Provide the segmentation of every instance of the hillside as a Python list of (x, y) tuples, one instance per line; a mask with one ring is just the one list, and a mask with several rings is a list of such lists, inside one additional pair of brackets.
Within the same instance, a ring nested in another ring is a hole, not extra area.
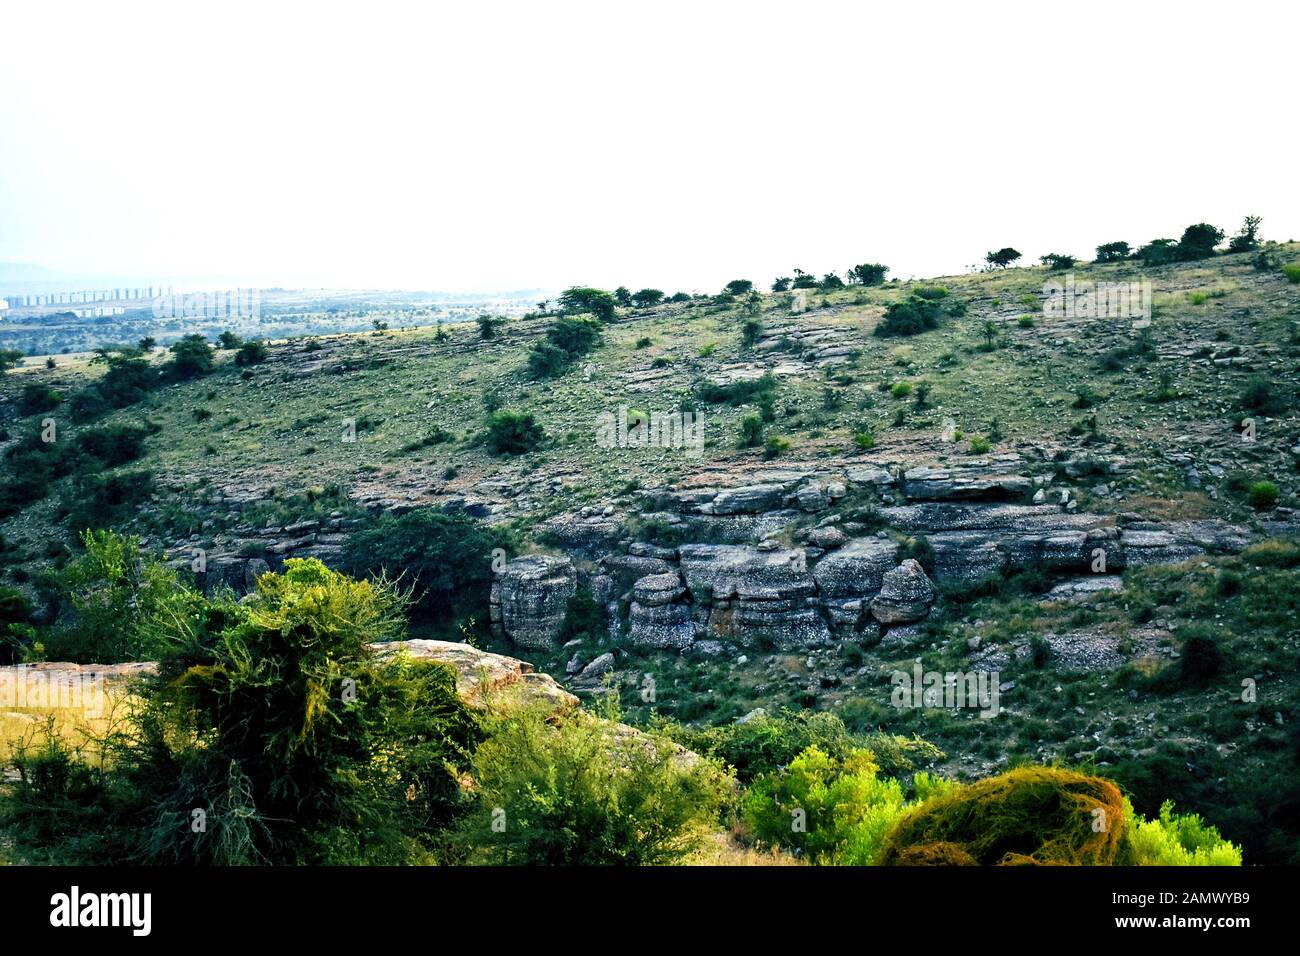
[[(495, 557), (491, 538), (469, 538), (432, 562), (480, 568), (456, 615), (431, 613), (413, 620), (413, 637), (461, 637), (532, 662), (587, 698), (616, 687), (630, 724), (659, 726), (697, 750), (697, 736), (760, 711), (833, 711), (852, 732), (918, 735), (943, 750), (931, 768), (958, 779), (980, 778), (1026, 761), (1084, 766), (1117, 780), (1149, 817), (1170, 797), (1244, 845), (1247, 862), (1297, 862), (1300, 808), (1296, 605), (1299, 593), (1300, 287), (1247, 253), (1152, 268), (1133, 261), (1074, 266), (1074, 282), (1152, 281), (1152, 322), (1045, 314), (1043, 286), (1065, 274), (1035, 267), (806, 292), (807, 311), (796, 311), (797, 293), (707, 296), (618, 311), (599, 326), (599, 342), (552, 377), (530, 371), (530, 353), (563, 316), (536, 313), (503, 321), (487, 339), (475, 324), (273, 341), (255, 362), (221, 350), (211, 370), (149, 389), (124, 407), (77, 415), (75, 397), (104, 375), (105, 365), (75, 360), (3, 376), (6, 463), (2, 558), (8, 583), (32, 603), (36, 628), (58, 624), (47, 581), (69, 561), (84, 523), (129, 532), (184, 571), (200, 558), (198, 584), (247, 592), (258, 574), (297, 556), (358, 570), (357, 539), (394, 576), (412, 568), (384, 550), (408, 517), (434, 511), (495, 529), (508, 561)], [(994, 675), (981, 707), (896, 706), (892, 692), (917, 663), (926, 672)], [(704, 447), (607, 447), (601, 427), (627, 417), (702, 414)], [(941, 302), (936, 328), (897, 338), (874, 335), (893, 304)], [(80, 449), (38, 489), (24, 487), (44, 419), (54, 421), (57, 447)], [(1273, 247), (1282, 262), (1300, 259), (1295, 243)], [(146, 357), (160, 371), (169, 355)]]

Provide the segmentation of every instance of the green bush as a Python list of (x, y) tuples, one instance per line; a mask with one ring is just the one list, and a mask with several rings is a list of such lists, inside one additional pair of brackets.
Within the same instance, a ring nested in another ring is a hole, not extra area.
[[(246, 604), (214, 604), (198, 598), (193, 613), (173, 618), (169, 654), (160, 660), (158, 677), (144, 680), (132, 724), (110, 738), (109, 759), (93, 768), (73, 767), (59, 751), (19, 756), (20, 781), (3, 807), (5, 823), (21, 840), (37, 833), (70, 804), (78, 810), (65, 862), (177, 864), (395, 864), (431, 861), (462, 801), (458, 779), (466, 755), (481, 738), (478, 720), (456, 694), (456, 672), (443, 664), (414, 661), (404, 655), (379, 656), (369, 644), (401, 635), (401, 598), (389, 588), (350, 580), (313, 560), (289, 559), (283, 574), (264, 574)], [(206, 829), (196, 833), (190, 826), (195, 808), (206, 810)]]
[(438, 625), (449, 626), (469, 616), (486, 622), (493, 574), (494, 551), (498, 549), (508, 558), (516, 552), (519, 544), (507, 530), (482, 524), (468, 517), (424, 508), (397, 515), (385, 515), (359, 528), (346, 538), (342, 555), (342, 568), (355, 576), (365, 575), (399, 581), (410, 590), (415, 614)]
[(764, 424), (762, 418), (756, 414), (751, 414), (743, 417), (740, 423), (738, 440), (740, 447), (745, 448), (757, 447), (763, 443)]
[(59, 406), (64, 400), (63, 395), (45, 383), (25, 384), (16, 402), (16, 407), (19, 415), (26, 416), (51, 411)]
[(488, 442), (490, 450), (495, 454), (501, 455), (506, 454), (517, 455), (526, 453), (538, 447), (545, 438), (545, 434), (542, 428), (535, 420), (532, 414), (510, 410), (500, 410), (490, 416), (488, 426)]
[(63, 498), (61, 509), (66, 515), (68, 524), (72, 529), (111, 528), (136, 508), (149, 499), (153, 492), (153, 474), (146, 469), (130, 472), (118, 472), (106, 475), (88, 474), (75, 477), (71, 487)]
[(268, 350), (264, 342), (258, 341), (250, 341), (240, 344), (234, 358), (234, 364), (239, 367), (245, 367), (263, 363), (268, 358)]
[[(886, 834), (911, 807), (898, 780), (880, 777), (874, 753), (864, 749), (852, 749), (842, 758), (833, 757), (813, 745), (794, 758), (786, 768), (763, 775), (754, 782), (742, 799), (742, 817), (750, 836), (763, 846), (778, 846), (793, 850), (815, 864), (870, 865), (876, 861)], [(946, 791), (954, 785), (922, 773), (916, 775), (915, 785), (923, 799)]]
[(43, 637), (48, 657), (92, 664), (144, 660), (154, 660), (168, 652), (169, 635), (161, 623), (185, 604), (186, 592), (173, 569), (141, 551), (139, 540), (107, 531), (86, 531), (80, 536), (84, 552), (56, 574), (57, 618), (53, 627)]
[(1281, 270), (1285, 277), (1292, 283), (1300, 283), (1300, 263), (1290, 263), (1282, 266)]
[(193, 334), (184, 337), (170, 347), (173, 356), (167, 367), (168, 374), (175, 379), (183, 380), (195, 378), (208, 374), (213, 368), (213, 351), (203, 335)]
[(1215, 827), (1206, 825), (1196, 814), (1174, 815), (1172, 801), (1164, 801), (1156, 820), (1149, 821), (1134, 812), (1129, 801), (1125, 799), (1125, 811), (1130, 823), (1126, 830), (1126, 844), (1121, 848), (1120, 862), (1126, 865), (1155, 866), (1242, 866), (1242, 850), (1222, 838)]
[(881, 337), (913, 336), (939, 327), (944, 310), (933, 300), (915, 295), (907, 300), (889, 305), (883, 318), (873, 331), (873, 335)]
[(899, 381), (890, 386), (890, 393), (893, 398), (904, 398), (911, 394), (913, 390), (912, 384), (907, 381)]
[(902, 817), (886, 837), (875, 861), (888, 865), (928, 865), (947, 855), (947, 862), (962, 861), (978, 865), (1039, 864), (1108, 865), (1114, 863), (1126, 831), (1122, 794), (1112, 782), (1061, 768), (1023, 767), (936, 795)]
[(517, 865), (655, 865), (679, 862), (697, 849), (704, 834), (717, 827), (719, 815), (731, 789), (729, 776), (710, 761), (685, 754), (663, 737), (633, 735), (619, 730), (611, 709), (601, 718), (580, 711), (554, 724), (544, 712), (533, 709), (504, 710), (488, 723), (489, 738), (480, 745), (472, 760), (479, 806), (458, 830), (472, 862)]
[(1258, 481), (1250, 485), (1248, 495), (1251, 506), (1258, 510), (1267, 510), (1272, 508), (1277, 502), (1279, 495), (1279, 490), (1276, 484), (1270, 481)]
[(767, 438), (764, 449), (764, 458), (770, 460), (779, 457), (789, 450), (791, 444), (790, 440), (782, 436), (772, 435)]
[(724, 403), (735, 406), (754, 401), (775, 391), (777, 384), (776, 379), (769, 371), (756, 379), (741, 380), (728, 384), (720, 385), (709, 382), (704, 383), (697, 388), (698, 396), (702, 401), (714, 404)]

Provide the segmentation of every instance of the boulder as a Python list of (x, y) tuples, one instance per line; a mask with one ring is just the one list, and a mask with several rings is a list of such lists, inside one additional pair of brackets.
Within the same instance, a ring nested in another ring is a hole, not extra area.
[(918, 562), (913, 559), (906, 559), (896, 568), (885, 574), (880, 592), (870, 605), (872, 616), (884, 625), (905, 624), (921, 620), (928, 615), (935, 596), (934, 587)]

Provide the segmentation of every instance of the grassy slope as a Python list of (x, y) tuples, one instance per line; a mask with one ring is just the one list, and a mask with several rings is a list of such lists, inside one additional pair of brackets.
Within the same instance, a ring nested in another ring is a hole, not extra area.
[[(205, 502), (215, 488), (265, 501), (266, 515), (290, 521), (313, 507), (284, 497), (337, 484), (353, 493), (435, 502), (491, 479), (512, 483), (517, 512), (543, 515), (612, 498), (634, 480), (645, 486), (685, 476), (700, 466), (729, 469), (758, 460), (758, 451), (735, 448), (736, 424), (752, 408), (707, 407), (708, 449), (702, 462), (658, 451), (603, 452), (592, 440), (597, 415), (622, 403), (645, 410), (673, 410), (701, 379), (760, 354), (741, 350), (739, 309), (696, 303), (627, 315), (606, 329), (605, 345), (556, 382), (534, 383), (524, 376), (527, 350), (545, 322), (514, 319), (495, 342), (479, 342), (474, 327), (453, 328), (449, 343), (435, 343), (431, 330), (329, 337), (311, 352), (303, 340), (278, 345), (246, 381), (226, 365), (203, 381), (167, 387), (109, 419), (162, 425), (141, 465), (155, 471), (164, 487), (154, 528), (167, 541), (198, 533), (220, 540), (226, 508)], [(1101, 320), (1049, 323), (1019, 299), (1038, 295), (1049, 273), (1039, 268), (932, 279), (969, 304), (969, 315), (912, 340), (880, 339), (869, 335), (888, 303), (906, 296), (910, 283), (811, 295), (812, 312), (790, 318), (780, 296), (766, 299), (765, 326), (838, 327), (860, 350), (849, 365), (782, 379), (773, 431), (792, 440), (786, 459), (833, 461), (853, 448), (852, 435), (866, 423), (876, 432), (880, 455), (921, 450), (927, 460), (962, 456), (965, 445), (942, 446), (934, 440), (948, 417), (968, 434), (986, 433), (995, 418), (1006, 436), (994, 452), (1035, 445), (1051, 452), (1082, 447), (1070, 426), (1095, 413), (1102, 442), (1092, 447), (1129, 458), (1138, 468), (1120, 498), (1083, 499), (1083, 507), (1173, 517), (1252, 518), (1245, 501), (1207, 471), (1211, 465), (1277, 481), (1284, 505), (1295, 505), (1298, 483), (1291, 449), (1300, 438), (1294, 402), (1299, 357), (1300, 287), (1251, 269), (1249, 255), (1149, 270), (1159, 301), (1152, 333), (1160, 357), (1103, 373), (1096, 360), (1102, 352), (1133, 341), (1128, 323)], [(1229, 789), (1269, 778), (1269, 767), (1295, 759), (1286, 721), (1296, 721), (1296, 634), (1283, 595), (1296, 593), (1294, 572), (1228, 559), (1130, 575), (1130, 594), (1090, 610), (999, 597), (963, 609), (934, 628), (923, 654), (927, 666), (957, 667), (972, 636), (995, 642), (1044, 631), (1088, 627), (1124, 629), (1156, 621), (1172, 634), (1214, 613), (1227, 659), (1223, 680), (1211, 688), (1184, 686), (1165, 674), (1177, 659), (1158, 653), (1146, 672), (1068, 678), (1031, 667), (1016, 677), (1021, 694), (1005, 720), (985, 721), (943, 713), (899, 713), (886, 706), (888, 662), (848, 649), (840, 683), (808, 695), (806, 683), (827, 664), (792, 655), (735, 664), (658, 656), (633, 657), (628, 669), (656, 674), (657, 712), (689, 720), (728, 720), (756, 705), (837, 707), (856, 726), (922, 733), (950, 750), (953, 772), (974, 776), (1014, 757), (1096, 759), (1137, 779), (1147, 766), (1175, 775), (1158, 788), (1181, 798), (1234, 806)], [(480, 430), (487, 391), (537, 415), (551, 440), (542, 450), (519, 459), (498, 459), (466, 441)], [(53, 497), (6, 523), (3, 532), (18, 545), (10, 560), (38, 566), (53, 532)], [(1282, 413), (1260, 420), (1257, 444), (1239, 441), (1237, 399), (1251, 375), (1263, 375), (1282, 396)], [(25, 381), (48, 380), (70, 391), (95, 370), (72, 364), (5, 377), (6, 397)], [(889, 396), (880, 385), (924, 379), (934, 384), (928, 409)], [(1078, 279), (1136, 279), (1136, 264), (1074, 269)], [(657, 389), (638, 393), (629, 387), (659, 357), (670, 363)], [(1255, 676), (1268, 691), (1254, 707), (1235, 701), (1241, 676)], [(1203, 492), (1187, 488), (1178, 454), (1191, 455), (1207, 480)], [(1008, 345), (988, 353), (979, 349), (983, 321), (995, 320)], [(1160, 367), (1170, 368), (1179, 399), (1152, 401)], [(437, 426), (453, 432), (458, 441), (403, 452)], [(1103, 397), (1093, 410), (1070, 408), (1081, 387)], [(1255, 583), (1225, 596), (1216, 581), (1225, 575)], [(827, 385), (844, 391), (839, 409), (822, 406)], [(356, 443), (339, 440), (347, 417), (360, 425)], [(627, 702), (641, 718), (650, 711), (628, 687)], [(558, 655), (538, 659), (547, 668), (563, 666)], [(1300, 246), (1290, 245), (1283, 259), (1300, 259)], [(1235, 354), (1244, 364), (1214, 364)]]

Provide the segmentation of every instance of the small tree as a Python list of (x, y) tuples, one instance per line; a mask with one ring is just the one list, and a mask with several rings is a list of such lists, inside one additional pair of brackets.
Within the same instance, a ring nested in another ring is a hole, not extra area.
[(620, 307), (626, 308), (632, 305), (632, 296), (629, 289), (624, 286), (619, 286), (614, 290), (613, 295), (616, 304)]
[(1166, 238), (1155, 239), (1138, 249), (1136, 256), (1148, 267), (1165, 265), (1176, 261), (1178, 257), (1178, 248), (1175, 240)]
[(990, 319), (986, 319), (982, 324), (981, 329), (981, 333), (985, 341), (985, 349), (992, 352), (998, 333), (998, 327), (996, 323)]
[(741, 447), (748, 448), (757, 447), (763, 443), (764, 424), (760, 416), (756, 414), (750, 414), (741, 419), (739, 430), (739, 442)]
[(789, 277), (778, 277), (773, 282), (771, 286), (771, 291), (777, 293), (789, 291), (792, 285), (793, 279)]
[(0, 352), (0, 372), (5, 372), (20, 365), (25, 355), (20, 351), (9, 349), (2, 349)]
[(855, 282), (864, 286), (871, 286), (883, 283), (889, 270), (887, 266), (877, 263), (865, 263), (853, 267), (847, 272), (851, 282)]
[(213, 351), (202, 334), (191, 334), (180, 339), (170, 347), (173, 357), (169, 364), (169, 371), (173, 377), (184, 380), (208, 374), (213, 368)]
[(727, 283), (723, 290), (724, 294), (735, 296), (739, 296), (749, 293), (753, 288), (753, 281), (742, 279), (736, 279)]
[(1231, 253), (1252, 251), (1259, 246), (1258, 230), (1263, 218), (1257, 216), (1247, 216), (1239, 233), (1230, 240), (1228, 250)]
[(1097, 247), (1095, 262), (1100, 263), (1106, 263), (1126, 260), (1130, 254), (1130, 248), (1128, 243), (1123, 241), (1117, 241), (1103, 244)]
[(496, 330), (504, 322), (500, 318), (485, 314), (477, 316), (476, 322), (479, 328), (480, 338), (484, 340), (490, 340), (496, 338)]
[(742, 347), (748, 349), (753, 348), (761, 338), (764, 330), (763, 324), (756, 319), (746, 319), (742, 326), (742, 332), (741, 339)]
[(1178, 258), (1182, 261), (1191, 261), (1212, 257), (1215, 247), (1225, 238), (1222, 230), (1207, 223), (1198, 223), (1186, 228), (1178, 244)]
[(260, 364), (266, 360), (268, 353), (266, 345), (260, 341), (249, 341), (243, 343), (239, 348), (234, 358), (234, 365), (243, 367)]
[(632, 301), (637, 307), (644, 308), (654, 307), (664, 300), (664, 292), (660, 290), (651, 288), (643, 288), (632, 295)]
[(1012, 247), (1005, 247), (999, 250), (988, 252), (984, 260), (991, 266), (1005, 269), (1013, 263), (1021, 258), (1022, 254)]
[(1071, 268), (1075, 265), (1076, 261), (1075, 257), (1063, 254), (1049, 253), (1039, 258), (1042, 264), (1047, 266), (1053, 270), (1063, 270)]
[(606, 291), (589, 287), (571, 287), (560, 296), (560, 305), (563, 310), (570, 313), (590, 313), (602, 321), (609, 321), (614, 317), (616, 303), (613, 295)]
[(238, 348), (242, 343), (241, 337), (229, 330), (224, 330), (218, 337), (219, 347), (225, 350), (232, 350)]

